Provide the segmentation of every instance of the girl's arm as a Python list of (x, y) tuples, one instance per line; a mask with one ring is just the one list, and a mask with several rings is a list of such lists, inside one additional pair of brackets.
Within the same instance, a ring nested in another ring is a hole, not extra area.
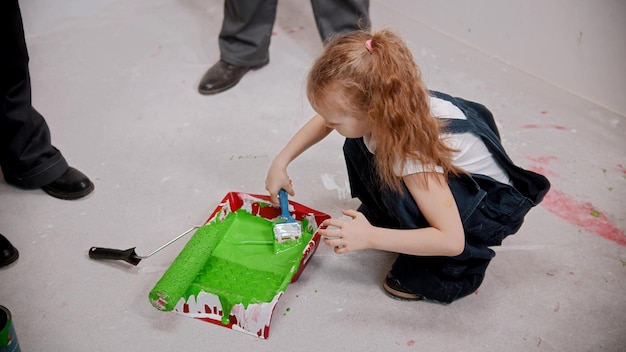
[(372, 226), (362, 214), (353, 210), (345, 210), (344, 214), (353, 218), (352, 220), (331, 219), (326, 221), (325, 225), (338, 227), (334, 230), (321, 230), (321, 234), (328, 237), (324, 241), (329, 245), (335, 247), (335, 253), (345, 253), (356, 250), (369, 249), (374, 249), (420, 256), (457, 256), (464, 250), (465, 240), (464, 231), (456, 203), (444, 176), (438, 173), (422, 173), (405, 176), (404, 181), (419, 208), (431, 226), (426, 228), (406, 230), (397, 230)]
[(286, 171), (289, 164), (304, 151), (327, 136), (333, 129), (325, 125), (324, 119), (318, 114), (308, 121), (291, 139), (273, 160), (268, 172), (265, 183), (267, 192), (268, 190), (272, 202), (278, 203), (277, 193), (281, 188), (285, 189), (291, 196), (295, 195), (290, 181)]

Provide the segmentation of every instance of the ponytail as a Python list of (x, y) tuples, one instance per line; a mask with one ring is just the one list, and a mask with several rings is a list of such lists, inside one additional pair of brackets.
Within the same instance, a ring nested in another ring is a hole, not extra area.
[(389, 30), (381, 30), (371, 35), (366, 32), (355, 32), (338, 38), (327, 45), (323, 54), (314, 64), (309, 74), (307, 85), (307, 92), (310, 102), (314, 107), (330, 92), (329, 88), (339, 84), (350, 104), (350, 112), (356, 117), (361, 116), (369, 121), (372, 127), (372, 136), (376, 143), (375, 158), (378, 174), (383, 184), (398, 192), (402, 191), (402, 179), (396, 174), (402, 170), (406, 159), (416, 160), (425, 166), (425, 170), (434, 172), (436, 166), (442, 167), (446, 176), (451, 172), (455, 174), (464, 172), (451, 164), (452, 154), (455, 150), (448, 147), (440, 138), (440, 122), (430, 112), (428, 91), (423, 83), (420, 71), (408, 47), (398, 35)]

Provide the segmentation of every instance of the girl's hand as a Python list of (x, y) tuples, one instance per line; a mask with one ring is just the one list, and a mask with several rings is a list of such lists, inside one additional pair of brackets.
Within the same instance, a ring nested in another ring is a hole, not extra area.
[(334, 218), (326, 220), (322, 223), (323, 226), (336, 227), (333, 229), (324, 229), (320, 230), (320, 234), (324, 237), (324, 242), (328, 245), (334, 248), (335, 253), (342, 254), (354, 251), (362, 250), (372, 248), (369, 239), (371, 234), (375, 227), (370, 224), (363, 214), (355, 210), (342, 210), (343, 214), (352, 218), (351, 220), (337, 219)]
[(327, 126), (323, 118), (318, 113), (306, 123), (290, 140), (286, 145), (273, 160), (268, 172), (265, 183), (266, 189), (269, 193), (272, 203), (279, 203), (278, 193), (282, 187), (291, 196), (295, 196), (291, 181), (288, 176), (286, 171), (289, 164), (298, 156), (307, 149), (327, 136), (333, 129)]
[(295, 196), (291, 180), (288, 175), (285, 168), (278, 167), (272, 164), (269, 170), (266, 178), (265, 185), (266, 189), (269, 193), (271, 202), (276, 204), (279, 203), (278, 195), (279, 189), (284, 189), (291, 196)]

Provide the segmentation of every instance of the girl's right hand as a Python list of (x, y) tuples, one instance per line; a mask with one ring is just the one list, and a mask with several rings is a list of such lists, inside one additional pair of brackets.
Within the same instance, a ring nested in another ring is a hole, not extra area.
[(280, 189), (284, 189), (290, 196), (295, 196), (295, 193), (293, 189), (292, 182), (287, 173), (285, 168), (279, 167), (272, 164), (269, 168), (265, 183), (266, 190), (269, 192), (271, 203), (279, 204), (278, 193)]

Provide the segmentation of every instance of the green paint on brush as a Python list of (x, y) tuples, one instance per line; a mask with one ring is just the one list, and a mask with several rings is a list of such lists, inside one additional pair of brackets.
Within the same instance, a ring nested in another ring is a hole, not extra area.
[[(226, 325), (229, 321), (229, 314), (233, 306), (241, 303), (245, 308), (252, 303), (270, 303), (279, 292), (284, 292), (292, 277), (298, 270), (304, 248), (312, 238), (312, 233), (305, 224), (301, 238), (275, 252), (274, 245), (273, 224), (270, 220), (253, 215), (244, 210), (240, 209), (227, 215), (223, 221), (214, 221), (198, 230), (151, 292), (150, 299), (154, 306), (157, 300), (168, 296), (164, 310), (172, 310), (181, 297), (197, 296), (200, 292), (210, 293), (219, 297), (224, 315), (222, 322)], [(264, 242), (269, 245), (258, 245)], [(247, 245), (244, 243), (258, 243)]]

